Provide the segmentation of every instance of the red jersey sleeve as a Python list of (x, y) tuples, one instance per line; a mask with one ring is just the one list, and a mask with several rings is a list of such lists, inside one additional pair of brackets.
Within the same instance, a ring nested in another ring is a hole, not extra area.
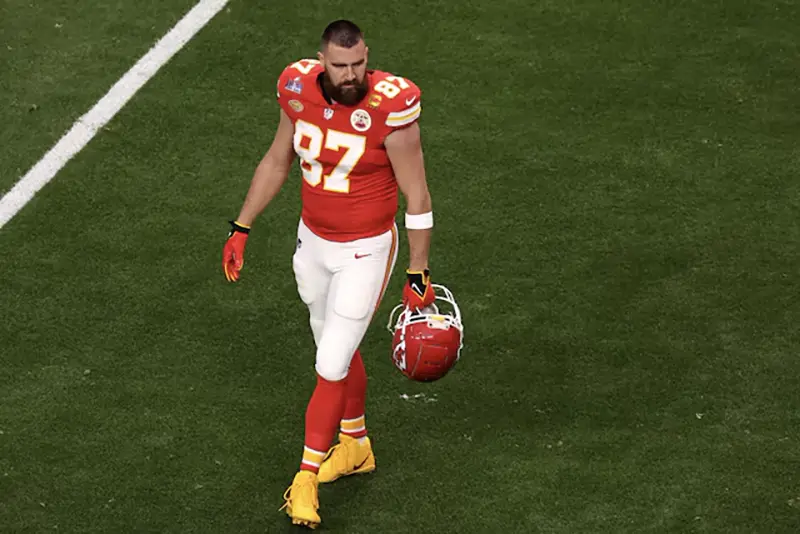
[(304, 93), (307, 93), (311, 88), (305, 86), (314, 81), (311, 75), (316, 73), (319, 69), (319, 61), (312, 59), (302, 59), (287, 66), (278, 78), (277, 87), (277, 100), (282, 109), (293, 119), (303, 110)]
[(391, 131), (409, 126), (418, 120), (421, 114), (421, 90), (415, 83), (410, 80), (394, 76), (389, 76), (384, 81), (399, 89), (399, 92), (392, 98), (386, 100), (386, 111), (385, 126)]

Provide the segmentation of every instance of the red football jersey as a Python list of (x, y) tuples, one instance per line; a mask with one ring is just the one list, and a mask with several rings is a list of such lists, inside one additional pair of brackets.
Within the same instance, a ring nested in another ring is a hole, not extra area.
[(331, 241), (347, 241), (378, 235), (387, 231), (393, 226), (398, 206), (398, 188), (384, 144), (385, 137), (396, 129), (411, 125), (421, 114), (420, 89), (410, 80), (376, 70), (367, 71), (369, 91), (359, 104), (351, 106), (327, 102), (321, 89), (319, 77), (324, 70), (317, 60), (304, 59), (287, 66), (278, 80), (277, 95), (280, 106), (294, 123), (294, 148), (299, 158), (302, 177), (301, 195), (303, 221), (316, 234)]

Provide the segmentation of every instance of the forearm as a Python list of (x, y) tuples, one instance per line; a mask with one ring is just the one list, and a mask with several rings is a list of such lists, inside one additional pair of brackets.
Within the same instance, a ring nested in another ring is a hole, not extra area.
[(408, 195), (407, 202), (406, 216), (409, 248), (409, 271), (421, 271), (429, 267), (429, 253), (432, 231), (432, 204), (430, 195), (426, 187), (417, 194)]
[(408, 229), (409, 257), (409, 271), (422, 271), (428, 268), (429, 250), (431, 239), (432, 229)]
[(249, 189), (237, 220), (240, 224), (250, 226), (277, 194), (288, 177), (289, 169), (275, 164), (269, 157), (265, 157), (260, 163), (256, 169)]

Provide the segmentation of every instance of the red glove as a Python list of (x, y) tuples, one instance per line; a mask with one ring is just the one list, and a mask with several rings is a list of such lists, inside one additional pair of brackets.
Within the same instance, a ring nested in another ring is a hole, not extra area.
[(233, 282), (237, 281), (244, 263), (244, 251), (250, 227), (238, 223), (234, 221), (229, 221), (232, 227), (223, 249), (223, 257), (222, 264), (225, 275), (229, 282)]
[(403, 304), (413, 310), (421, 309), (435, 302), (435, 294), (431, 282), (429, 268), (423, 271), (416, 271), (406, 270), (407, 282), (403, 290)]

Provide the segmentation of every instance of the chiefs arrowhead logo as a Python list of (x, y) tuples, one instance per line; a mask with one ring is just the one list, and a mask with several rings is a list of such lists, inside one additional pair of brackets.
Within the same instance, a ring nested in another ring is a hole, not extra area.
[(371, 117), (367, 111), (362, 109), (355, 109), (351, 115), (350, 120), (352, 126), (356, 131), (363, 132), (367, 131), (371, 126)]

